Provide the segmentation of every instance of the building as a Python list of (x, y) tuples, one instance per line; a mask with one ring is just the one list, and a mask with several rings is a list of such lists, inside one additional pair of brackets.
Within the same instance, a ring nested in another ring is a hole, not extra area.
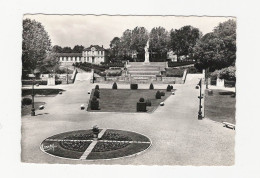
[(102, 62), (106, 62), (107, 55), (107, 51), (103, 48), (103, 44), (101, 47), (98, 45), (92, 45), (89, 47), (84, 49), (82, 53), (57, 53), (57, 55), (58, 59), (62, 66), (63, 64), (67, 65), (71, 65), (76, 62), (86, 62), (95, 64), (99, 64)]
[(168, 51), (167, 54), (167, 59), (173, 62), (177, 62), (177, 54), (176, 56), (172, 50), (170, 51)]

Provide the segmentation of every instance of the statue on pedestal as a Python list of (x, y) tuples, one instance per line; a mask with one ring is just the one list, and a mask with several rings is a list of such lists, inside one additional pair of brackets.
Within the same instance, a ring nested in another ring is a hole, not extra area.
[(147, 43), (144, 49), (145, 49), (145, 59), (144, 63), (149, 63), (149, 50), (148, 52), (149, 48), (149, 38), (147, 42)]

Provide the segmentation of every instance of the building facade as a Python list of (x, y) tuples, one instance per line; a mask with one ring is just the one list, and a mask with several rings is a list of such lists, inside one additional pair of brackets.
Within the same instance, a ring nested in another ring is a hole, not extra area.
[(61, 65), (65, 64), (66, 65), (71, 65), (76, 62), (86, 62), (95, 64), (99, 64), (102, 62), (106, 62), (107, 55), (107, 51), (103, 48), (103, 46), (100, 47), (99, 45), (91, 45), (90, 47), (86, 48), (81, 52), (83, 53), (58, 53), (57, 56), (59, 61)]

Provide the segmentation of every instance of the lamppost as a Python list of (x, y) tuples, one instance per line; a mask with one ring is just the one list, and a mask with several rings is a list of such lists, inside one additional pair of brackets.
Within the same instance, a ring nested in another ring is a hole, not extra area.
[(35, 76), (35, 70), (33, 70), (32, 79), (33, 77), (32, 84), (32, 105), (31, 112), (31, 116), (35, 116), (34, 100), (34, 90)]
[(94, 68), (93, 71), (93, 78), (92, 82), (94, 85)]
[(67, 85), (68, 83), (68, 67), (67, 65), (66, 72), (67, 76), (66, 77)]
[(198, 96), (199, 100), (199, 109), (198, 116), (198, 120), (202, 120), (202, 114), (201, 107), (202, 109), (201, 101), (203, 97), (202, 96), (202, 80), (201, 78), (198, 84), (200, 91), (200, 96)]

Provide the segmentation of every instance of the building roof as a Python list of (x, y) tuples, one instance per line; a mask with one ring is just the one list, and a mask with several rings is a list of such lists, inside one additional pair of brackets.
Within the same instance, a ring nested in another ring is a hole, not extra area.
[(61, 57), (82, 57), (82, 53), (57, 53), (56, 56)]
[(99, 45), (92, 45), (89, 47), (84, 49), (84, 51), (91, 51), (91, 48), (94, 47), (97, 49), (95, 50), (101, 51), (105, 51), (104, 47), (103, 49), (103, 44), (101, 48)]

